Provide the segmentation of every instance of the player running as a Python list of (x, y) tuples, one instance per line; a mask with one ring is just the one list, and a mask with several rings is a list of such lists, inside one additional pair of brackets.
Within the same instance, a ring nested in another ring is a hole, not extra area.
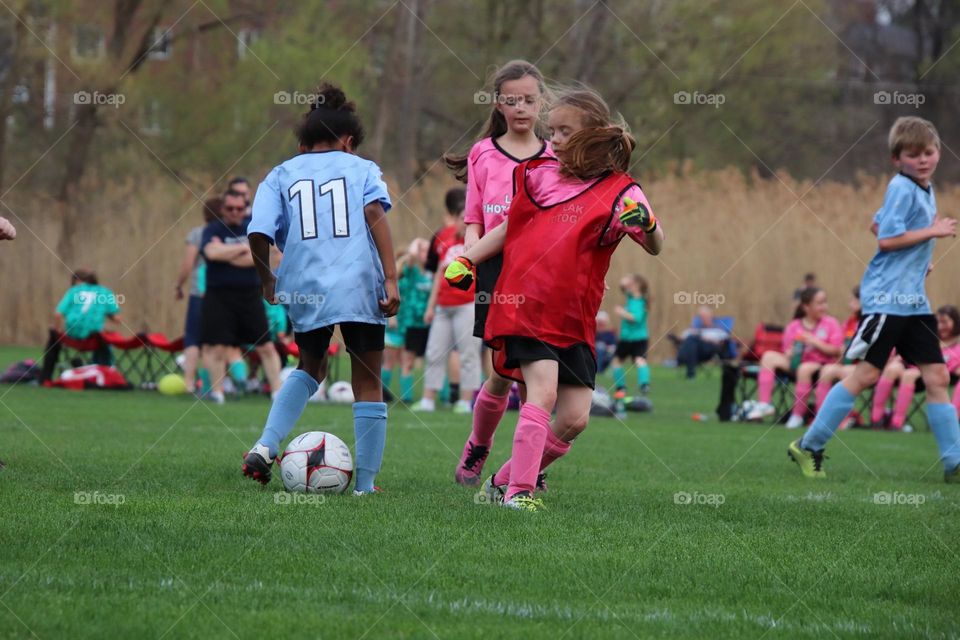
[[(513, 194), (512, 175), (518, 164), (526, 160), (551, 154), (549, 147), (537, 134), (545, 90), (543, 77), (537, 67), (523, 60), (512, 60), (499, 69), (493, 79), (492, 108), (484, 131), (467, 156), (449, 156), (445, 160), (458, 179), (468, 184), (464, 220), (467, 224), (464, 246), (468, 249), (482, 237), (497, 228), (505, 218)], [(480, 484), (483, 466), (493, 443), (495, 432), (506, 410), (512, 382), (493, 371), (482, 387), (474, 403), (472, 431), (465, 445), (454, 476), (458, 483), (471, 486)], [(503, 259), (499, 252), (478, 267), (474, 324), (474, 336), (483, 338), (492, 290), (501, 272)]]
[(445, 271), (450, 282), (469, 287), (474, 263), (481, 263), (503, 250), (503, 274), (496, 284), (484, 338), (495, 351), (494, 365), (503, 377), (525, 381), (528, 400), (522, 405), (513, 443), (513, 456), (484, 486), (489, 498), (513, 509), (535, 511), (544, 506), (533, 495), (538, 474), (548, 465), (568, 452), (574, 438), (587, 427), (596, 373), (595, 335), (596, 317), (604, 292), (604, 280), (613, 252), (625, 234), (655, 256), (661, 249), (664, 235), (639, 185), (626, 173), (635, 142), (623, 120), (612, 116), (604, 100), (592, 90), (580, 89), (563, 93), (549, 112), (548, 121), (555, 158), (541, 158), (523, 162), (515, 172), (516, 191), (507, 221), (483, 238)]
[(905, 361), (917, 365), (925, 385), (928, 422), (938, 444), (947, 482), (960, 482), (960, 428), (957, 414), (948, 399), (949, 374), (939, 344), (936, 321), (925, 293), (925, 279), (930, 265), (935, 238), (956, 236), (956, 220), (938, 217), (931, 178), (940, 158), (940, 136), (932, 123), (917, 117), (900, 117), (892, 126), (888, 139), (893, 162), (899, 172), (889, 183), (882, 207), (874, 217), (879, 249), (866, 268), (861, 284), (862, 317), (857, 332), (845, 355), (858, 362), (853, 372), (832, 388), (806, 434), (789, 445), (788, 454), (808, 478), (824, 478), (824, 447), (853, 406), (857, 395), (877, 382), (893, 348)]
[[(353, 154), (365, 136), (353, 102), (348, 102), (342, 90), (325, 82), (318, 90), (318, 98), (305, 116), (298, 132), (300, 154), (274, 168), (257, 189), (249, 231), (250, 245), (263, 285), (263, 297), (271, 304), (283, 303), (292, 321), (295, 340), (301, 351), (299, 367), (287, 378), (274, 400), (261, 437), (244, 458), (243, 473), (266, 485), (282, 441), (286, 438), (327, 373), (326, 354), (335, 325), (339, 325), (351, 361), (356, 458), (355, 496), (375, 492), (374, 481), (381, 465), (386, 435), (387, 408), (382, 398), (380, 373), (383, 355), (386, 318), (397, 314), (399, 299), (391, 236), (386, 214), (392, 204), (378, 165)], [(276, 278), (269, 268), (269, 244), (275, 244), (284, 254)]]

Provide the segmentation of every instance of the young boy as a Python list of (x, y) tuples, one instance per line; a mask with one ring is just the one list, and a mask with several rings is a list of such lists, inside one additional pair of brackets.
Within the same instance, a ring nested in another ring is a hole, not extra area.
[(890, 181), (882, 206), (875, 216), (872, 228), (878, 236), (878, 251), (867, 267), (861, 283), (862, 316), (856, 333), (845, 354), (846, 358), (859, 361), (850, 375), (831, 389), (813, 423), (803, 438), (790, 444), (788, 454), (809, 478), (823, 478), (824, 447), (853, 406), (857, 394), (876, 383), (893, 348), (907, 361), (917, 365), (925, 382), (928, 420), (938, 445), (947, 483), (960, 481), (960, 428), (956, 412), (948, 399), (949, 376), (938, 342), (937, 323), (925, 294), (924, 282), (930, 265), (935, 238), (955, 236), (956, 220), (938, 217), (931, 179), (940, 158), (940, 138), (932, 122), (916, 117), (901, 117), (896, 120), (889, 134), (889, 146), (893, 162), (899, 173)]
[[(399, 299), (391, 236), (385, 213), (392, 205), (378, 165), (353, 154), (365, 135), (354, 106), (339, 88), (325, 83), (317, 91), (321, 99), (312, 105), (298, 131), (300, 154), (273, 169), (258, 189), (249, 228), (250, 246), (263, 287), (263, 298), (271, 304), (283, 303), (293, 324), (295, 340), (300, 349), (300, 363), (283, 384), (275, 398), (259, 441), (244, 457), (243, 474), (265, 484), (271, 479), (271, 466), (282, 444), (326, 375), (326, 352), (336, 324), (340, 328), (351, 363), (356, 460), (354, 496), (375, 493), (374, 480), (380, 469), (386, 437), (387, 408), (382, 398), (381, 373), (386, 318), (397, 314)], [(269, 247), (272, 242), (285, 253), (276, 278), (269, 268)]]

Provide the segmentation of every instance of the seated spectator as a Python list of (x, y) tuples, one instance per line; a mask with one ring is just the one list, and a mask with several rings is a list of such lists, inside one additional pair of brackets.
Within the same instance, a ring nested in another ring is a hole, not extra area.
[[(837, 382), (842, 380), (852, 373), (855, 367), (854, 362), (846, 358), (842, 358), (837, 362), (826, 365), (821, 369), (815, 393), (816, 398), (814, 410), (819, 411), (830, 389)], [(858, 285), (853, 288), (851, 297), (848, 306), (851, 313), (844, 325), (844, 342), (843, 351), (844, 353), (856, 334), (861, 315), (860, 289)], [(849, 423), (842, 423), (842, 428)]]
[[(99, 285), (96, 274), (86, 269), (79, 269), (71, 275), (71, 285), (57, 306), (44, 355), (41, 382), (51, 381), (60, 354), (62, 333), (73, 339), (82, 340), (102, 331), (107, 320), (119, 326), (119, 308), (116, 295), (110, 290)], [(112, 355), (108, 345), (102, 343), (93, 355), (93, 364), (108, 365), (112, 364)]]
[(595, 347), (597, 358), (597, 369), (598, 373), (602, 373), (612, 362), (614, 358), (617, 346), (618, 339), (616, 334), (611, 327), (611, 320), (609, 314), (605, 311), (600, 310), (596, 316), (597, 328), (595, 342)]
[(691, 379), (695, 378), (697, 366), (723, 353), (730, 336), (728, 331), (715, 323), (713, 309), (707, 306), (700, 306), (691, 326), (682, 333), (679, 341), (674, 338), (674, 342), (679, 342), (679, 348), (677, 358), (678, 365), (686, 367), (686, 378)]

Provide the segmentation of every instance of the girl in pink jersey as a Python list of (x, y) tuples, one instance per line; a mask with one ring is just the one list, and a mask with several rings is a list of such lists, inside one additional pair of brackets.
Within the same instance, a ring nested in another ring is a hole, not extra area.
[[(915, 393), (917, 381), (921, 378), (919, 369), (915, 365), (905, 363), (903, 359), (897, 356), (892, 358), (885, 368), (874, 392), (873, 417), (873, 425), (882, 424), (887, 402), (895, 384), (898, 388), (897, 395), (889, 425), (890, 429), (913, 431), (904, 423)], [(951, 377), (956, 377), (960, 372), (960, 311), (954, 305), (945, 305), (936, 311), (938, 333), (945, 362)], [(953, 397), (953, 403), (960, 416), (960, 384), (958, 384)]]
[(842, 352), (843, 330), (837, 320), (827, 314), (827, 298), (825, 292), (817, 288), (803, 289), (793, 320), (786, 327), (783, 338), (783, 352), (767, 351), (761, 358), (761, 367), (758, 377), (758, 404), (748, 413), (747, 420), (760, 420), (775, 415), (775, 408), (770, 402), (776, 380), (777, 371), (796, 374), (795, 402), (786, 426), (791, 429), (803, 426), (805, 417), (807, 400), (812, 388), (813, 375), (824, 366), (835, 361)]
[[(547, 144), (537, 133), (545, 90), (542, 74), (534, 65), (522, 60), (513, 60), (499, 69), (493, 79), (492, 109), (482, 136), (473, 146), (467, 156), (449, 156), (444, 159), (458, 179), (468, 183), (464, 219), (467, 225), (464, 248), (469, 249), (482, 237), (500, 225), (504, 220), (513, 195), (513, 171), (521, 161), (551, 154)], [(455, 473), (456, 482), (466, 485), (479, 485), (484, 463), (493, 443), (495, 431), (506, 409), (512, 382), (492, 371), (475, 399), (472, 430), (465, 445)], [(502, 254), (480, 265), (477, 272), (474, 335), (482, 339), (493, 289), (502, 268)]]

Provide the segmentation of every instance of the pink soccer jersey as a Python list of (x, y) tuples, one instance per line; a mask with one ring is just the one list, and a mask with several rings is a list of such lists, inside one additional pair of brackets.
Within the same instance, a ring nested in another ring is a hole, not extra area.
[[(546, 206), (572, 199), (590, 186), (595, 180), (585, 181), (561, 175), (555, 163), (531, 169), (528, 184), (533, 198), (542, 205)], [(652, 208), (640, 187), (632, 184), (621, 197), (615, 208), (613, 220), (603, 240), (603, 245), (615, 240), (622, 234), (628, 234), (636, 243), (641, 243), (646, 234), (642, 230), (626, 227), (619, 221), (619, 215), (625, 208), (624, 198), (631, 198), (634, 202), (644, 205), (652, 213)]]
[(947, 366), (948, 370), (951, 374), (960, 373), (960, 342), (957, 342), (949, 346), (944, 346), (942, 350), (943, 356)]
[[(811, 333), (820, 340), (839, 347), (843, 345), (844, 336), (842, 327), (836, 319), (829, 315), (822, 317)], [(800, 319), (796, 319), (787, 324), (783, 337), (783, 353), (789, 357), (794, 343), (798, 334), (802, 331), (807, 332)], [(828, 364), (836, 361), (839, 356), (826, 354), (807, 344), (800, 362), (813, 362), (823, 364)]]
[[(513, 172), (517, 165), (524, 160), (513, 157), (499, 146), (492, 137), (479, 140), (471, 149), (468, 156), (468, 178), (464, 219), (466, 224), (482, 224), (486, 233), (497, 227), (505, 218), (513, 195)], [(548, 143), (544, 142), (539, 153), (531, 157), (552, 156), (552, 152)]]

